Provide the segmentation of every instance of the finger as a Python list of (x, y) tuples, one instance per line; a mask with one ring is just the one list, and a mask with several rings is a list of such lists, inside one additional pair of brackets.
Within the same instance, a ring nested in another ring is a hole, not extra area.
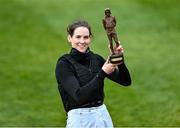
[(118, 47), (114, 47), (115, 50), (121, 49), (122, 46), (120, 44)]
[(119, 49), (123, 49), (122, 45), (120, 45), (116, 48)]
[(109, 55), (105, 62), (106, 64), (109, 63)]
[(123, 45), (120, 45), (120, 46), (116, 48), (117, 53), (118, 52), (122, 52), (123, 54), (124, 50), (122, 46)]
[(115, 67), (119, 64), (112, 64), (113, 67)]

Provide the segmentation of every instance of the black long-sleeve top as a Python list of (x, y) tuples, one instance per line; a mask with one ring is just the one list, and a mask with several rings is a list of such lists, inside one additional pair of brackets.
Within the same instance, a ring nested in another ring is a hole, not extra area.
[[(89, 82), (82, 86), (81, 87), (75, 72), (76, 72), (72, 64), (64, 58), (60, 58), (57, 63), (55, 72), (58, 85), (58, 88), (66, 111), (68, 111), (75, 108), (88, 107), (95, 106), (99, 103), (96, 103), (98, 99), (102, 103), (104, 99), (104, 90), (103, 92), (104, 84), (104, 78), (106, 77), (117, 83), (121, 84), (119, 85), (127, 86), (131, 84), (131, 80), (129, 72), (125, 64), (123, 63), (119, 65), (118, 64), (118, 69), (115, 69), (115, 71), (109, 75), (107, 74), (101, 69), (99, 71), (96, 75), (94, 75), (93, 79), (89, 81)], [(90, 60), (91, 62), (89, 52), (85, 53), (82, 53), (77, 50), (73, 48), (72, 48), (69, 54), (70, 54), (73, 59), (78, 63), (85, 66), (85, 67), (89, 68)], [(105, 60), (100, 56), (96, 54), (92, 54), (96, 57), (99, 64), (102, 67), (105, 62)], [(92, 102), (93, 102), (94, 100), (95, 104), (91, 105), (87, 103)]]

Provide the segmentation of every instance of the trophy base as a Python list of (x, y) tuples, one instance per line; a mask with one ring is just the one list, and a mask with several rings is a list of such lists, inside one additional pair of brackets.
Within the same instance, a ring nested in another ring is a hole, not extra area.
[(117, 64), (123, 62), (123, 53), (119, 54), (116, 54), (110, 55), (109, 59), (110, 63), (115, 64)]

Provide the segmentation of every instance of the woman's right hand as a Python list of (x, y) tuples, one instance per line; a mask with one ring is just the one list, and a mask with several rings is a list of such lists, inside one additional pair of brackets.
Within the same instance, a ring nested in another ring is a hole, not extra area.
[(118, 64), (113, 64), (109, 62), (109, 60), (108, 58), (102, 67), (102, 70), (107, 74), (109, 75), (110, 74), (114, 71)]

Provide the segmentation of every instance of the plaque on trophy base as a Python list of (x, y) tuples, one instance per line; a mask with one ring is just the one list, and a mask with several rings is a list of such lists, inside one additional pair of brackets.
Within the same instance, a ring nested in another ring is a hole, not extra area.
[(119, 53), (121, 54), (113, 54), (109, 56), (109, 62), (113, 64), (117, 64), (122, 62), (123, 60), (123, 53)]

